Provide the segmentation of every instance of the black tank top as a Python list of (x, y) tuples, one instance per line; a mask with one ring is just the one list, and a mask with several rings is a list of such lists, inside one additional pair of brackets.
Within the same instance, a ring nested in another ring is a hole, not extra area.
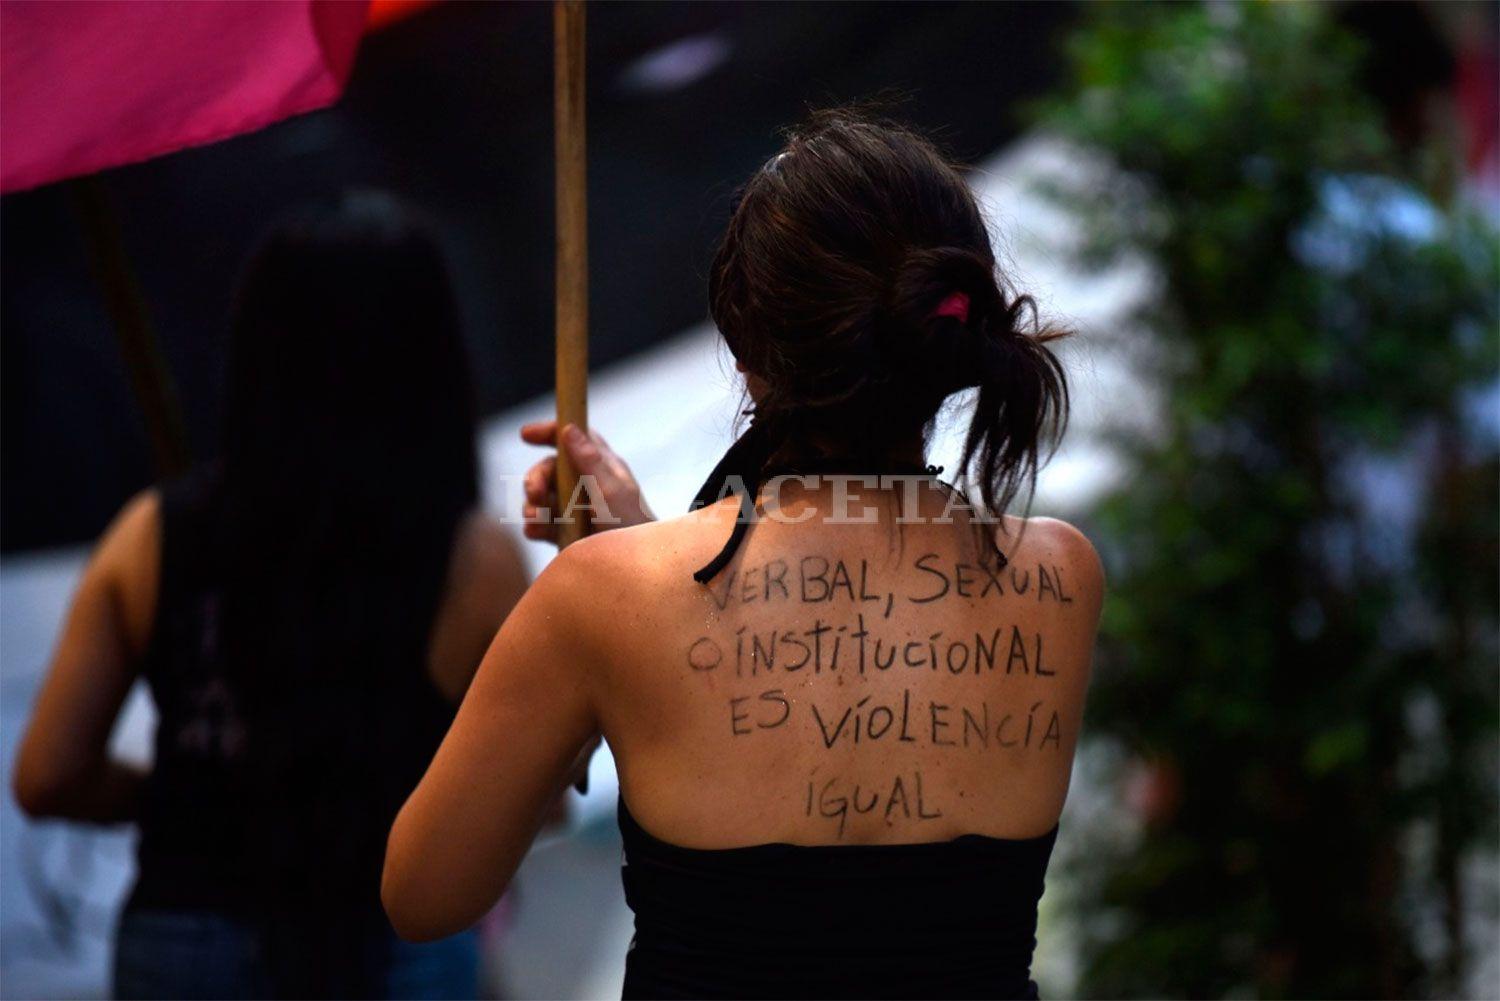
[(639, 826), (621, 798), (618, 811), (625, 856), (623, 873), (626, 901), (635, 913), (635, 933), (626, 962), (624, 998), (923, 998), (1037, 998), (1037, 987), (1030, 979), (1038, 905), (1057, 831), (1021, 841), (970, 835), (930, 844), (811, 846), (772, 844), (720, 850), (688, 849), (661, 841)]
[[(202, 470), (162, 487), (160, 571), (155, 619), (142, 670), (159, 713), (154, 762), (139, 817), (138, 876), (128, 905), (136, 908), (207, 909), (287, 924), (283, 911), (294, 887), (276, 884), (268, 846), (283, 841), (276, 865), (285, 864), (285, 842), (298, 848), (301, 836), (289, 797), (268, 796), (264, 761), (257, 759), (257, 734), (228, 670), (220, 641), (223, 592), (218, 528), (223, 516), (216, 475)], [(391, 676), (366, 700), (385, 722), (366, 759), (348, 772), (345, 782), (370, 789), (369, 806), (339, 832), (347, 841), (342, 858), (303, 860), (305, 871), (337, 870), (352, 893), (309, 892), (296, 909), (315, 923), (332, 911), (352, 927), (386, 927), (378, 898), (380, 850), (396, 810), (430, 760), (455, 713), (428, 679), (424, 657), (413, 653), (410, 670)], [(347, 691), (298, 692), (300, 712), (347, 712)]]
[[(1036, 838), (1008, 840), (968, 834), (946, 842), (920, 844), (809, 846), (770, 844), (720, 850), (687, 849), (656, 839), (635, 821), (622, 797), (617, 811), (624, 844), (623, 880), (627, 902), (635, 914), (635, 933), (626, 961), (624, 998), (1037, 998), (1037, 986), (1030, 978), (1039, 900), (1058, 828)], [(784, 442), (754, 423), (725, 454), (695, 496), (694, 510), (731, 493), (740, 496), (741, 514), (720, 552), (693, 577), (706, 585), (730, 563), (747, 533), (759, 486), (778, 474), (873, 474), (937, 477), (942, 468), (852, 455), (773, 462)], [(999, 567), (1007, 562), (991, 536), (989, 546)]]

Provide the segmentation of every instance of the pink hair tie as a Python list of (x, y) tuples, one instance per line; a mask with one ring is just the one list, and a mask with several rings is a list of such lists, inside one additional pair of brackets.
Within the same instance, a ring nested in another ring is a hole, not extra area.
[(944, 298), (932, 314), (932, 318), (943, 317), (953, 317), (966, 324), (968, 319), (970, 302), (968, 294), (959, 291), (955, 291)]

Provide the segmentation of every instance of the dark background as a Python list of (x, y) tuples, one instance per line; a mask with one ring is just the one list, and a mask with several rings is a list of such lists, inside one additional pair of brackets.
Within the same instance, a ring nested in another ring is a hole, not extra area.
[[(194, 456), (211, 455), (215, 446), (228, 311), (236, 272), (268, 221), (295, 203), (358, 185), (391, 189), (428, 211), (438, 223), (455, 272), (483, 412), (490, 413), (551, 388), (553, 227), (550, 4), (438, 3), (365, 37), (346, 94), (334, 107), (247, 136), (108, 172), (105, 179), (122, 222), (125, 240), (179, 393)], [(1064, 4), (610, 4), (590, 5), (588, 34), (592, 363), (602, 366), (704, 318), (706, 264), (734, 186), (776, 149), (776, 131), (814, 106), (895, 93), (900, 116), (942, 137), (951, 151), (966, 161), (990, 154), (1020, 130), (1018, 104), (1047, 90), (1057, 79), (1056, 40), (1075, 8)], [(0, 199), (0, 549), (10, 552), (92, 539), (127, 497), (154, 478), (149, 445), (99, 292), (92, 279), (67, 182)], [(621, 77), (634, 61), (665, 44), (705, 35), (727, 46), (727, 58), (708, 75), (676, 90), (642, 91)]]

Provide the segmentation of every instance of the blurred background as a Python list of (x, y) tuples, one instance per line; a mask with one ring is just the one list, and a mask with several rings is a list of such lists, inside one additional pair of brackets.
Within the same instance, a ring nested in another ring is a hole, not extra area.
[[(1499, 996), (1500, 514), (1500, 21), (1493, 3), (1170, 4), (602, 4), (589, 7), (590, 418), (633, 465), (658, 513), (680, 511), (735, 429), (737, 386), (704, 316), (707, 263), (735, 186), (779, 146), (777, 131), (817, 105), (877, 97), (969, 164), (1012, 280), (1079, 335), (1065, 350), (1078, 407), (1074, 428), (1040, 483), (1034, 511), (1073, 519), (1098, 543), (1112, 584), (1084, 744), (1044, 901), (1035, 977), (1049, 996)], [(336, 105), (251, 134), (101, 174), (157, 336), (195, 459), (215, 449), (234, 278), (267, 220), (293, 205), (354, 187), (392, 190), (434, 218), (453, 269), (482, 409), (485, 504), (514, 520), (529, 456), (515, 429), (552, 409), (551, 11), (549, 5), (410, 1), (374, 4), (346, 91)], [(88, 547), (123, 502), (156, 478), (151, 440), (88, 258), (75, 187), (63, 182), (0, 198), (0, 767), (6, 772)], [(538, 843), (507, 900), (485, 923), (486, 990), (493, 996), (618, 997), (631, 921), (619, 886), (612, 764), (603, 753), (567, 829)], [(9, 795), (0, 810), (0, 989), (6, 996), (105, 997), (112, 925), (132, 869), (131, 832), (24, 821)], [(114, 736), (122, 754), (149, 757), (153, 709), (137, 691)], [(535, 572), (551, 549), (526, 545)], [(940, 432), (937, 462), (956, 449)]]

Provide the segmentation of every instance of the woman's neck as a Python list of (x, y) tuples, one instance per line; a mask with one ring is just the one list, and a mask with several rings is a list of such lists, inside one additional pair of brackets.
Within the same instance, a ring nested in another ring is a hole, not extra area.
[(853, 475), (904, 472), (925, 467), (925, 442), (919, 432), (910, 437), (877, 449), (870, 449), (845, 441), (840, 441), (824, 436), (816, 436), (799, 443), (785, 445), (773, 454), (768, 464), (770, 468), (807, 467), (809, 471), (815, 470)]

